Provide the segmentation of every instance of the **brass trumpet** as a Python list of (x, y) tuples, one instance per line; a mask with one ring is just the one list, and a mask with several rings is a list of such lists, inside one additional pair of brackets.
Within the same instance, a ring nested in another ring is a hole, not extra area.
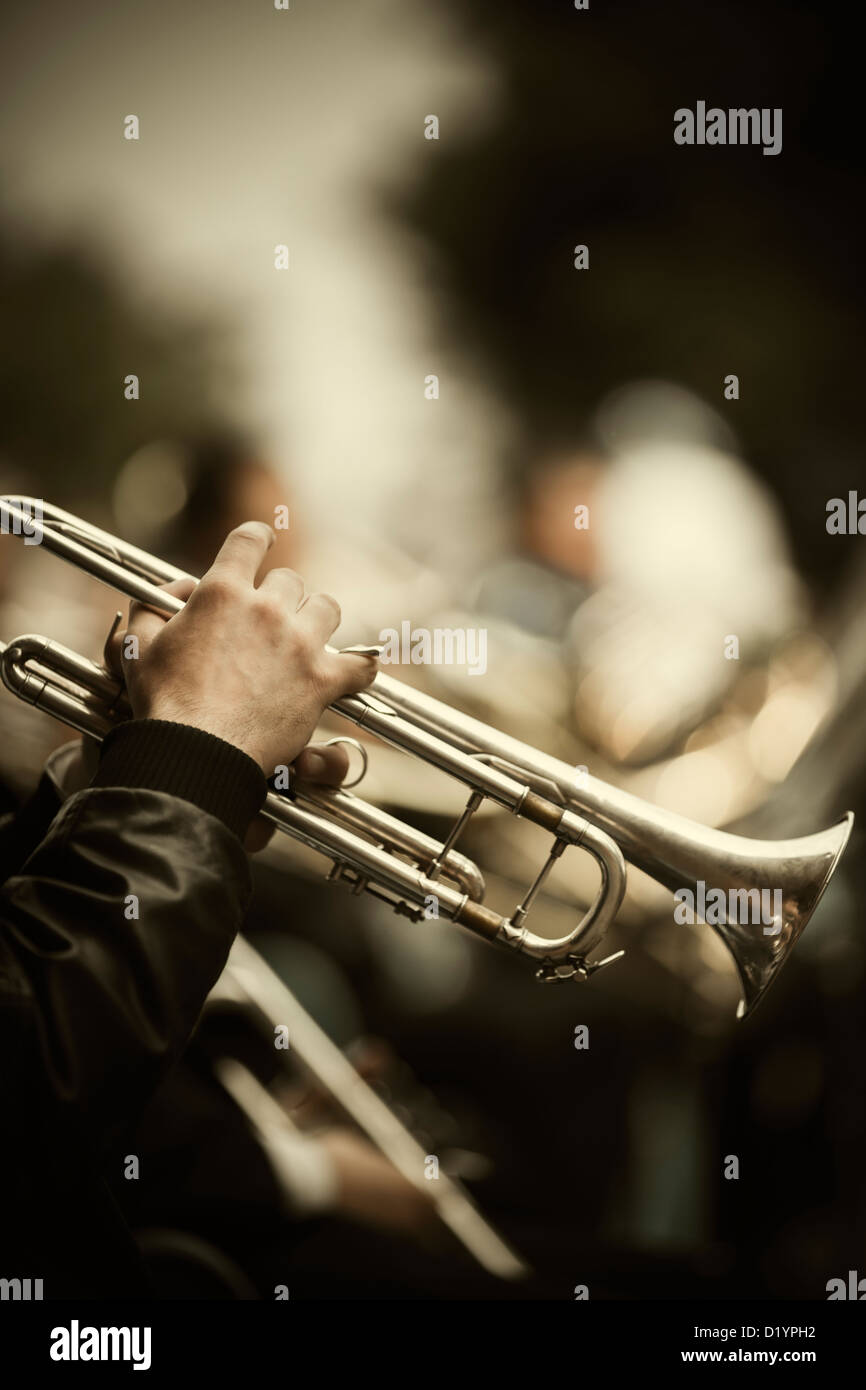
[[(738, 1018), (752, 1011), (783, 965), (818, 904), (847, 843), (853, 821), (850, 813), (834, 826), (810, 836), (773, 842), (749, 839), (707, 827), (653, 805), (572, 768), (382, 673), (367, 692), (338, 700), (331, 709), (392, 746), (425, 761), (464, 784), (469, 800), (442, 843), (345, 791), (327, 792), (298, 785), (290, 795), (270, 792), (263, 812), (278, 828), (332, 861), (331, 876), (385, 900), (395, 910), (416, 920), (434, 913), (535, 960), (540, 980), (585, 979), (623, 954), (590, 960), (620, 908), (626, 881), (625, 859), (673, 891), (701, 884), (706, 895), (717, 889), (727, 902), (756, 890), (781, 893), (781, 911), (770, 932), (730, 914), (712, 925), (733, 956), (742, 988)], [(38, 543), (112, 588), (171, 616), (184, 605), (158, 586), (189, 575), (58, 508), (29, 497), (0, 497), (0, 527)], [(0, 648), (0, 675), (10, 691), (80, 731), (102, 737), (124, 714), (122, 689), (102, 667), (46, 638), (27, 634)], [(483, 905), (484, 881), (479, 869), (455, 849), (460, 835), (485, 798), (544, 829), (554, 838), (548, 856), (518, 905), (505, 917)], [(526, 922), (533, 903), (555, 861), (571, 847), (587, 851), (598, 863), (602, 881), (594, 902), (567, 936), (550, 940), (528, 930)]]

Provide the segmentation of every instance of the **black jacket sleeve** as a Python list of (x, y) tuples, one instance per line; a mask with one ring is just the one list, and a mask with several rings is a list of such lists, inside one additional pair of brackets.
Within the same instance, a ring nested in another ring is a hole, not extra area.
[(258, 766), (237, 749), (195, 729), (152, 721), (133, 721), (108, 736), (94, 786), (66, 801), (35, 850), (6, 881), (0, 893), (0, 1041), (4, 1057), (3, 1103), (20, 1114), (58, 1105), (96, 1139), (138, 1110), (188, 1040), (209, 990), (222, 969), (250, 894), (250, 876), (240, 837), (265, 798), (266, 782)]

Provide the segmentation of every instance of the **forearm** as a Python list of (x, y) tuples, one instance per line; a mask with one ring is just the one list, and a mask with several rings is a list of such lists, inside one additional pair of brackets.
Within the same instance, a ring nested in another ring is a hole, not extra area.
[(187, 1041), (207, 993), (221, 971), (250, 892), (249, 870), (239, 837), (264, 798), (265, 784), (260, 770), (235, 749), (196, 730), (141, 721), (110, 737), (93, 787), (72, 797), (56, 816), (45, 839), (3, 889), (0, 903), (5, 1045), (18, 1046), (19, 1065), (32, 1073), (31, 1084), (69, 1103), (99, 1129), (118, 1116), (118, 1096), (129, 1111), (139, 1105)]

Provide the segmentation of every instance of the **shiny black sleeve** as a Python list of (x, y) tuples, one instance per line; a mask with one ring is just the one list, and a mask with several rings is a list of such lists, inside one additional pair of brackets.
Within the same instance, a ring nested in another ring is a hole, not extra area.
[(108, 738), (95, 784), (69, 799), (52, 821), (47, 834), (0, 890), (0, 1045), (4, 1059), (2, 1087), (4, 1105), (24, 1111), (59, 1104), (96, 1138), (137, 1112), (189, 1038), (207, 993), (222, 969), (251, 892), (249, 870), (240, 837), (265, 797), (266, 783), (259, 767), (236, 749), (194, 729), (151, 721), (134, 721)]

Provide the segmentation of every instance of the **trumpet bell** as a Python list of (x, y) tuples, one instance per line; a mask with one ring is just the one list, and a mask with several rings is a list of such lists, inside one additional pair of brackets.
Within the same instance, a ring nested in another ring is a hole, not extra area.
[[(724, 942), (734, 960), (742, 991), (737, 1017), (744, 1018), (751, 1014), (781, 969), (812, 916), (832, 876), (848, 841), (853, 824), (853, 814), (849, 813), (832, 827), (812, 835), (795, 839), (770, 842), (753, 841), (745, 856), (741, 873), (726, 873), (728, 893), (757, 891), (781, 896), (781, 912), (771, 923), (732, 921), (708, 923)], [(721, 875), (714, 875), (713, 884), (724, 888)]]

